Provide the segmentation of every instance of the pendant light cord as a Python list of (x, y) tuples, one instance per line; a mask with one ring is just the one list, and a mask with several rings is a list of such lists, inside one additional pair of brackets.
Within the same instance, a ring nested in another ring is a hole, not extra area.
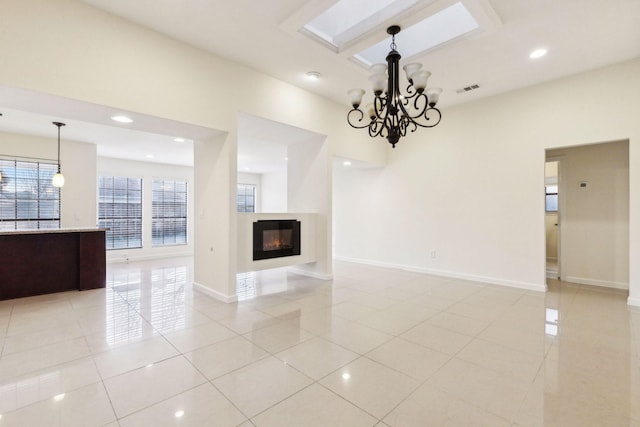
[(54, 125), (57, 126), (58, 130), (57, 148), (58, 150), (57, 159), (58, 171), (56, 172), (60, 173), (61, 171), (60, 158), (60, 128), (65, 125), (65, 123), (59, 122), (53, 122)]

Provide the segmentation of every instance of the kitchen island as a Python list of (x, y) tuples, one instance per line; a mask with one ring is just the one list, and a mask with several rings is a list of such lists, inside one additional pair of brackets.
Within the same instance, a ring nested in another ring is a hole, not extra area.
[(105, 229), (93, 228), (74, 229), (31, 230), (0, 232), (0, 300), (10, 299), (73, 290), (86, 290), (106, 287), (106, 266)]

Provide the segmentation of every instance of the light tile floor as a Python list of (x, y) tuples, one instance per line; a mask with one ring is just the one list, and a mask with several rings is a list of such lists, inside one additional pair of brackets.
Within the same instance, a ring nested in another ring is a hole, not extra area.
[(224, 304), (193, 290), (191, 258), (138, 263), (109, 265), (107, 289), (57, 294), (0, 302), (0, 426), (12, 426), (305, 426), (640, 426), (640, 312), (629, 308), (623, 292), (551, 281), (547, 294), (335, 261), (333, 282), (325, 282), (278, 270), (238, 276), (239, 303)]

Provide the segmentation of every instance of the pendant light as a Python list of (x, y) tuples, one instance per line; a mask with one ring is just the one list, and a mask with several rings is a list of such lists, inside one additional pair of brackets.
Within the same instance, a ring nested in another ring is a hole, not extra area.
[(52, 122), (58, 129), (57, 146), (58, 150), (57, 163), (58, 167), (57, 172), (52, 179), (52, 186), (60, 188), (64, 186), (65, 181), (64, 177), (61, 172), (60, 159), (60, 128), (65, 125), (65, 123), (59, 122)]

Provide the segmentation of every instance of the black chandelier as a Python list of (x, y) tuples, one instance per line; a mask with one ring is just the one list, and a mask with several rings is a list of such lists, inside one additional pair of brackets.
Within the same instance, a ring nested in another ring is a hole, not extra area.
[[(409, 83), (406, 96), (400, 93), (399, 72), (399, 63), (401, 56), (396, 50), (395, 35), (399, 33), (401, 28), (395, 24), (387, 29), (387, 33), (392, 35), (391, 50), (386, 58), (387, 64), (376, 64), (371, 67), (372, 74), (369, 78), (372, 84), (375, 97), (374, 102), (367, 105), (367, 113), (370, 120), (367, 124), (363, 111), (359, 109), (365, 91), (361, 89), (353, 89), (348, 92), (352, 108), (348, 113), (347, 118), (349, 125), (358, 129), (368, 128), (370, 137), (385, 137), (394, 149), (401, 136), (405, 136), (408, 128), (414, 133), (419, 127), (429, 128), (434, 127), (441, 121), (441, 113), (436, 107), (442, 88), (427, 88), (427, 81), (431, 73), (421, 69), (422, 65), (418, 63), (410, 63), (403, 67)], [(386, 83), (387, 88), (383, 95)]]

